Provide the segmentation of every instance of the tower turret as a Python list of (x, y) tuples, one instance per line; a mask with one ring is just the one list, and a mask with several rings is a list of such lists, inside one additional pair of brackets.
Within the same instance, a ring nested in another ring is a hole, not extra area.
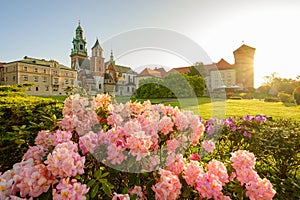
[(72, 42), (73, 43), (73, 47), (71, 50), (71, 56), (70, 54), (71, 60), (71, 68), (74, 69), (75, 69), (76, 60), (78, 59), (80, 65), (82, 64), (83, 60), (87, 58), (86, 40), (83, 35), (83, 30), (79, 21), (78, 26), (76, 29), (76, 33), (75, 37)]
[(234, 66), (236, 70), (236, 81), (238, 85), (240, 85), (245, 89), (250, 88), (254, 88), (254, 60), (255, 48), (243, 44), (242, 46), (241, 46), (233, 52), (235, 60), (235, 62)]

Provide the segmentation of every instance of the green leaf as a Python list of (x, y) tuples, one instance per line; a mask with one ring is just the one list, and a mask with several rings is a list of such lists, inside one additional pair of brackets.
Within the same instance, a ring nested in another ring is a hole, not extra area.
[(104, 172), (106, 173), (103, 173), (101, 177), (103, 177), (101, 178), (105, 177), (109, 175), (109, 172)]
[(91, 179), (87, 184), (88, 187), (92, 187), (96, 182), (96, 180), (95, 179)]
[(94, 176), (96, 179), (100, 179), (102, 174), (102, 170), (100, 169), (101, 170), (97, 170), (94, 175)]
[(99, 184), (98, 184), (94, 185), (94, 186), (91, 191), (90, 194), (92, 199), (96, 196), (99, 190)]
[(102, 187), (102, 189), (105, 193), (105, 194), (109, 195), (113, 194), (112, 193), (111, 189), (107, 183), (103, 183), (101, 189)]

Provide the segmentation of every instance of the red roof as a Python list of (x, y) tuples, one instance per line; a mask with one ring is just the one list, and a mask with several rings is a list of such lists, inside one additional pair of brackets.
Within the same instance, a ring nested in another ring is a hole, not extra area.
[(227, 61), (222, 58), (218, 63), (216, 63), (217, 68), (220, 70), (233, 69), (233, 66), (227, 62)]
[(161, 73), (159, 71), (153, 70), (149, 68), (145, 68), (142, 72), (137, 75), (137, 77), (144, 77), (149, 76), (162, 77)]
[(184, 67), (174, 68), (170, 70), (169, 71), (168, 73), (174, 72), (185, 73), (185, 74), (189, 73), (191, 66), (187, 66), (189, 67)]
[(6, 63), (0, 62), (0, 67), (4, 65)]

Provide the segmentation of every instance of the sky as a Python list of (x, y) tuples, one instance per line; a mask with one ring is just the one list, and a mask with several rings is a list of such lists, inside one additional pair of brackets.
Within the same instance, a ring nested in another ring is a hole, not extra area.
[(91, 0), (87, 1), (77, 0), (54, 0), (50, 1), (30, 0), (15, 0), (11, 1), (2, 1), (0, 7), (0, 62), (9, 62), (21, 59), (25, 56), (55, 60), (70, 67), (70, 54), (72, 46), (72, 40), (75, 35), (75, 30), (78, 25), (79, 21), (83, 29), (89, 55), (91, 55), (91, 49), (97, 38), (105, 52), (105, 57), (107, 60), (112, 49), (117, 63), (130, 66), (137, 71), (146, 66), (157, 65), (171, 68), (176, 67), (187, 66), (196, 62), (217, 62), (222, 58), (232, 64), (234, 63), (233, 51), (244, 44), (255, 48), (254, 66), (255, 76), (255, 87), (260, 86), (264, 81), (264, 77), (276, 72), (279, 77), (294, 78), (300, 74), (300, 64), (298, 60), (300, 53), (300, 1), (294, 0), (253, 0), (249, 1), (243, 0), (105, 0)]

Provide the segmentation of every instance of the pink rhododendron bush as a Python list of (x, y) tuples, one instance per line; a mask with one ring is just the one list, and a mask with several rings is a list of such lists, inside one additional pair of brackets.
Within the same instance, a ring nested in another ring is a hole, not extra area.
[(0, 199), (73, 199), (108, 199), (121, 200), (138, 199), (142, 200), (149, 199), (228, 199), (246, 198), (255, 199), (272, 199), (276, 193), (268, 179), (259, 175), (255, 169), (256, 159), (254, 154), (246, 150), (236, 150), (231, 152), (227, 160), (218, 160), (211, 156), (218, 146), (212, 137), (214, 128), (213, 123), (203, 124), (201, 118), (189, 111), (181, 111), (176, 107), (160, 105), (152, 105), (148, 100), (142, 103), (136, 102), (129, 102), (125, 104), (113, 104), (109, 95), (99, 95), (91, 100), (77, 94), (67, 98), (64, 103), (63, 118), (55, 131), (46, 130), (40, 131), (35, 140), (35, 146), (30, 147), (23, 157), (22, 161), (14, 165), (12, 169), (5, 172), (0, 176)]

